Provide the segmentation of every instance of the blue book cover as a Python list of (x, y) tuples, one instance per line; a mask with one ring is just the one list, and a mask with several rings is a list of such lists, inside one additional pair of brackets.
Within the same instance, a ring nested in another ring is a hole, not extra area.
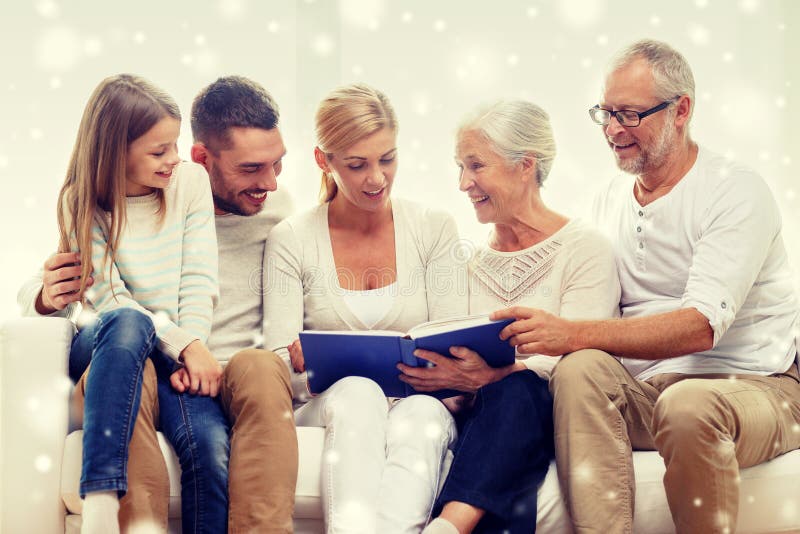
[[(419, 393), (409, 385), (399, 380), (400, 371), (395, 367), (400, 362), (416, 367), (430, 365), (428, 361), (415, 357), (412, 352), (418, 348), (434, 351), (445, 356), (450, 356), (449, 350), (450, 346), (462, 346), (470, 348), (482, 356), (491, 367), (501, 367), (512, 364), (515, 358), (515, 350), (509, 343), (499, 338), (499, 332), (514, 320), (490, 321), (486, 315), (481, 315), (425, 323), (413, 328), (407, 333), (384, 331), (306, 331), (299, 334), (304, 356), (311, 394), (319, 394), (340, 379), (349, 376), (358, 376), (368, 378), (378, 383), (387, 397), (404, 397)], [(429, 393), (441, 399), (461, 393), (453, 390), (441, 390)]]

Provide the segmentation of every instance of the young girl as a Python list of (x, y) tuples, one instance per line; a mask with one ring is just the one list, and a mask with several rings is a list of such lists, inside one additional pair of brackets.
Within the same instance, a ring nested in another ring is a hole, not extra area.
[(322, 478), (322, 496), (328, 533), (418, 533), (429, 517), (446, 451), (455, 439), (455, 423), (443, 404), (432, 396), (415, 395), (389, 403), (377, 383), (362, 377), (345, 377), (318, 396), (309, 399), (302, 352), (296, 333), (304, 329), (333, 330), (406, 330), (418, 323), (467, 313), (467, 296), (465, 283), (465, 266), (456, 260), (457, 231), (451, 215), (390, 196), (397, 168), (397, 120), (387, 96), (365, 85), (353, 85), (336, 90), (321, 103), (316, 118), (317, 144), (315, 159), (323, 174), (321, 206), (278, 223), (268, 238), (266, 250), (265, 347), (273, 349), (297, 371), (292, 378), (298, 425), (325, 427), (325, 449)]
[[(124, 74), (104, 79), (92, 94), (85, 109), (58, 206), (61, 252), (74, 251), (80, 269), (79, 288), (85, 306), (96, 311), (96, 319), (75, 337), (70, 355), (70, 369), (73, 376), (91, 362), (81, 378), (78, 390), (84, 393), (83, 458), (80, 492), (84, 499), (82, 532), (118, 532), (118, 498), (128, 490), (127, 471), (128, 449), (142, 394), (143, 373), (153, 360), (158, 377), (158, 408), (161, 427), (182, 460), (183, 532), (225, 532), (227, 517), (227, 423), (216, 397), (221, 368), (204, 344), (210, 330), (212, 310), (217, 297), (217, 253), (212, 202), (208, 178), (201, 166), (179, 161), (176, 144), (181, 116), (173, 98), (139, 77)], [(166, 525), (166, 503), (152, 502), (164, 517), (153, 517), (159, 527)], [(57, 308), (42, 291), (43, 308)], [(151, 462), (163, 462), (158, 451)], [(164, 471), (163, 463), (155, 469)]]

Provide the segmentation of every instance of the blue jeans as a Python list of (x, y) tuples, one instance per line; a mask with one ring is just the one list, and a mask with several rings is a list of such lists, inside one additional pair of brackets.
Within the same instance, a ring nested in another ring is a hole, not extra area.
[(144, 362), (152, 351), (155, 341), (155, 331), (151, 320), (140, 312), (130, 309), (119, 309), (100, 315), (90, 327), (85, 328), (73, 339), (69, 361), (70, 376), (79, 378), (78, 369), (91, 363), (85, 386), (83, 453), (82, 471), (79, 490), (82, 497), (91, 492), (117, 490), (119, 497), (127, 492), (127, 470), (128, 446), (140, 403)]
[(474, 407), (464, 415), (454, 451), (454, 457), (448, 476), (434, 507), (434, 515), (439, 515), (446, 502), (457, 501), (473, 505), (487, 512), (473, 532), (518, 534), (535, 532), (537, 509), (537, 491), (543, 481), (554, 455), (552, 401), (547, 382), (531, 371), (521, 371), (510, 374), (502, 380), (483, 387), (477, 392)]
[(186, 534), (227, 532), (228, 504), (228, 467), (230, 448), (229, 438), (230, 426), (219, 398), (176, 392), (169, 383), (169, 376), (177, 366), (172, 359), (157, 351), (153, 357), (158, 379), (158, 394), (160, 417), (160, 429), (174, 448), (181, 465), (181, 478), (182, 532)]
[[(81, 493), (115, 489), (122, 495), (127, 491), (126, 473), (129, 441), (139, 405), (143, 364), (148, 356), (152, 359), (157, 372), (160, 421), (160, 428), (175, 450), (181, 465), (182, 529), (183, 533), (222, 532), (227, 531), (228, 493), (229, 424), (218, 399), (173, 391), (168, 378), (177, 364), (157, 350), (154, 326), (147, 316), (133, 309), (124, 308), (101, 314), (96, 322), (80, 331), (73, 340), (69, 364), (70, 377), (76, 382), (91, 362), (86, 387), (84, 414), (84, 448)], [(119, 358), (117, 353), (131, 355), (127, 358)]]

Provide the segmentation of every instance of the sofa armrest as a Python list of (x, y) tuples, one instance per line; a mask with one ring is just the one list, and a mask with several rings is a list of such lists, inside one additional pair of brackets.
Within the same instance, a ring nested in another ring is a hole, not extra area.
[(68, 353), (75, 330), (71, 322), (62, 318), (42, 318), (11, 319), (0, 324), (0, 470), (0, 532), (64, 532), (64, 507), (60, 497), (60, 466), (68, 423), (68, 401), (72, 385), (67, 375)]

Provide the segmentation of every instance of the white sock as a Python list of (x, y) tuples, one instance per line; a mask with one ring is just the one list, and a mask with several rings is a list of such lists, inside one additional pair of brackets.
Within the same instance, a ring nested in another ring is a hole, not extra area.
[(82, 515), (82, 519), (81, 534), (119, 534), (120, 530), (118, 521), (119, 503), (118, 494), (116, 490), (88, 493), (84, 499)]
[(440, 517), (437, 517), (430, 522), (423, 530), (420, 534), (459, 534), (458, 529), (449, 521)]

